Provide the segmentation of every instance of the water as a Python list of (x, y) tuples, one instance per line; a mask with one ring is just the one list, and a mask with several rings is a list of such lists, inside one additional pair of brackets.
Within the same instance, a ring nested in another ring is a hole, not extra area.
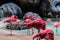
[[(46, 26), (46, 29), (50, 29), (54, 31), (54, 35), (57, 36), (56, 28), (54, 27), (54, 23), (56, 22), (50, 22), (52, 23), (48, 23)], [(20, 32), (25, 34), (25, 32), (26, 34), (28, 29), (24, 30), (20, 30)], [(60, 27), (58, 27), (58, 36), (60, 36)], [(37, 30), (35, 29), (34, 28), (34, 33), (37, 34)], [(30, 28), (30, 33), (31, 35), (32, 31)]]
[[(54, 27), (54, 23), (56, 22), (51, 22), (46, 25), (46, 29), (50, 29), (54, 31), (54, 35), (57, 36), (56, 28)], [(29, 30), (29, 34), (32, 34), (32, 30), (30, 29), (26, 29), (22, 30), (13, 30), (13, 32), (22, 33), (26, 35), (27, 35), (27, 31)], [(60, 36), (60, 27), (58, 27), (58, 36)], [(39, 32), (35, 29), (34, 28), (34, 33), (37, 34)], [(10, 31), (5, 28), (1, 28), (8, 31)], [(42, 30), (41, 29), (41, 31), (42, 31)]]
[[(57, 36), (56, 28), (54, 27), (54, 23), (56, 22), (50, 22), (52, 23), (48, 23), (46, 26), (47, 29), (50, 29), (54, 31), (54, 35)], [(58, 32), (58, 36), (60, 36), (60, 25), (57, 30)]]

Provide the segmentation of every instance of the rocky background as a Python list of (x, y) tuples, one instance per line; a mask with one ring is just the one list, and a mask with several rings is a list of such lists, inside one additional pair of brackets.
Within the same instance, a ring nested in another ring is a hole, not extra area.
[[(31, 11), (35, 13), (38, 13), (41, 17), (48, 17), (49, 16), (50, 17), (51, 16), (51, 17), (56, 17), (56, 15), (59, 15), (60, 12), (60, 9), (59, 8), (60, 8), (60, 0), (2, 0), (0, 1), (0, 5), (7, 3), (12, 2), (18, 5), (19, 7), (21, 7), (22, 10), (24, 15), (25, 13)], [(50, 14), (48, 15), (49, 12), (51, 12), (52, 16)], [(49, 16), (50, 15), (50, 16)]]

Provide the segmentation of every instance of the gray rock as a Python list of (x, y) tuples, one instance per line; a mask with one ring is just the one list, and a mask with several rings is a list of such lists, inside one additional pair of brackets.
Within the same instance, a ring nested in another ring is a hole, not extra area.
[[(23, 13), (22, 15), (22, 11), (20, 7), (13, 3), (8, 3), (1, 5), (0, 11), (1, 10), (3, 10), (4, 15), (6, 13), (16, 14), (18, 17), (22, 17)], [(7, 16), (7, 15), (6, 14), (6, 16)]]
[(41, 18), (37, 13), (29, 12), (28, 12), (24, 15), (23, 20), (27, 19), (26, 16), (28, 14), (32, 16), (30, 17), (35, 16), (37, 17), (31, 20), (34, 20), (38, 18), (42, 19)]

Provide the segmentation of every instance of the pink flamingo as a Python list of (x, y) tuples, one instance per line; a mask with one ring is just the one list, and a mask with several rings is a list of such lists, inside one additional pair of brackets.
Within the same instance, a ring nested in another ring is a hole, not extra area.
[[(26, 16), (26, 20), (24, 20), (24, 23), (29, 25), (29, 26), (33, 26), (29, 24), (33, 22), (32, 21), (31, 15), (27, 14)], [(33, 27), (31, 28), (32, 30), (32, 34), (34, 34), (34, 30)], [(27, 28), (28, 28), (28, 27), (27, 26)]]
[(18, 17), (16, 15), (12, 15), (12, 16), (5, 20), (4, 22), (9, 22), (7, 23), (14, 22), (15, 22)]
[(18, 18), (16, 21), (17, 24), (20, 24), (20, 20)]
[(56, 27), (56, 32), (58, 36), (58, 32), (57, 28), (60, 26), (60, 22), (56, 22), (54, 25), (54, 27)]
[(32, 20), (35, 20), (36, 18), (35, 14), (34, 16), (31, 17)]
[[(28, 14), (27, 14), (26, 18), (25, 22), (26, 21), (25, 23), (29, 24), (25, 27), (30, 28), (32, 28), (32, 35), (33, 33), (34, 35), (34, 31), (33, 27), (34, 28), (38, 29), (39, 31), (37, 32), (40, 32), (40, 29), (43, 29), (44, 31), (46, 24), (41, 18), (37, 18), (36, 15), (32, 15), (32, 16)], [(42, 25), (39, 25), (40, 22)], [(32, 25), (33, 25), (33, 26), (32, 27)], [(36, 25), (37, 25), (37, 26), (36, 27)]]
[[(30, 28), (29, 29), (32, 28), (32, 34), (34, 34), (32, 24), (32, 20), (30, 19), (26, 19), (25, 21), (24, 19), (24, 24), (26, 24), (26, 28)], [(27, 33), (30, 31), (28, 29), (28, 32)]]
[(27, 19), (26, 18), (25, 23), (29, 24), (25, 27), (30, 28), (32, 28), (32, 33), (34, 33), (33, 30), (33, 28), (36, 28), (38, 31), (39, 34), (40, 30), (41, 29), (45, 30), (46, 24), (44, 21), (44, 20), (37, 18), (39, 19), (37, 19), (33, 21), (31, 19)]
[(52, 22), (51, 21), (51, 19), (49, 18), (45, 21), (48, 23)]
[[(12, 16), (5, 20), (4, 23), (6, 23), (6, 22), (10, 24), (11, 24), (11, 27), (15, 21), (16, 23), (16, 21), (18, 17), (16, 15), (12, 15)], [(12, 34), (12, 29), (11, 31), (11, 36)]]
[(33, 40), (38, 37), (41, 38), (38, 40), (45, 38), (43, 39), (50, 40), (54, 40), (54, 32), (51, 30), (42, 30), (44, 31), (40, 32), (33, 37)]
[(26, 15), (27, 20), (28, 19), (31, 19), (31, 15)]
[[(34, 25), (32, 27), (36, 28), (38, 31), (39, 34), (40, 30), (40, 29), (45, 30), (46, 29), (46, 25), (45, 21), (39, 18), (35, 20), (34, 20), (32, 25)], [(40, 39), (40, 38), (39, 37), (39, 39)]]
[(33, 23), (33, 27), (37, 29), (39, 34), (40, 30), (41, 29), (45, 30), (46, 24), (44, 20), (37, 18), (39, 19), (34, 20)]

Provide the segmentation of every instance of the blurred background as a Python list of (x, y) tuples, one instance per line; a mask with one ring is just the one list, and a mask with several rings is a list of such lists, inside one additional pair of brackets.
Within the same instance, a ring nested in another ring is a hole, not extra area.
[(25, 13), (30, 11), (36, 13), (37, 13), (42, 17), (46, 17), (48, 15), (46, 13), (50, 12), (49, 11), (49, 1), (47, 0), (0, 0), (0, 6), (3, 4), (7, 3), (12, 2), (16, 4), (20, 7), (21, 7), (21, 8), (24, 14)]

